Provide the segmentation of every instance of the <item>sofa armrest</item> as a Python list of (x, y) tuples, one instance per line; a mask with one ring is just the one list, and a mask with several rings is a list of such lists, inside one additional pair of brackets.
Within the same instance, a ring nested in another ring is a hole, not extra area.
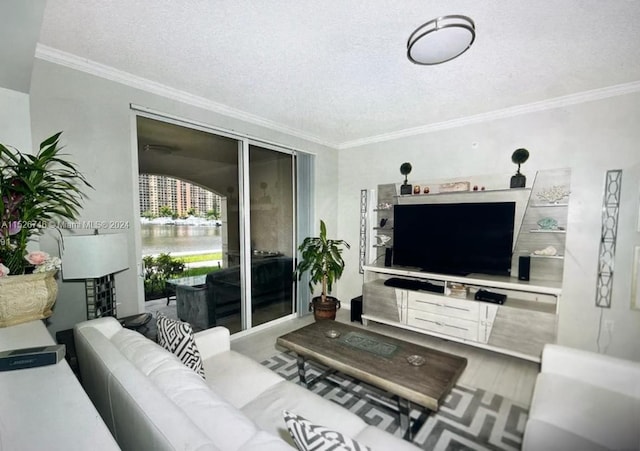
[(541, 373), (551, 373), (582, 381), (586, 383), (640, 399), (640, 362), (635, 362), (587, 351), (565, 347), (557, 345), (546, 344), (543, 351)]
[(230, 350), (230, 333), (228, 329), (222, 326), (218, 326), (195, 333), (194, 336), (196, 344), (203, 360), (205, 360), (217, 354)]

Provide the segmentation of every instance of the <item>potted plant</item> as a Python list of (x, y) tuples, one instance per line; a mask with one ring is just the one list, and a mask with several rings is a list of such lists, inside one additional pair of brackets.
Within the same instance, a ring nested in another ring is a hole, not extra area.
[(350, 248), (349, 244), (343, 240), (328, 239), (325, 222), (320, 220), (320, 237), (306, 237), (298, 249), (301, 257), (293, 276), (301, 279), (304, 272), (308, 271), (310, 276), (309, 287), (313, 294), (316, 284), (321, 284), (321, 295), (313, 298), (310, 305), (310, 310), (313, 310), (315, 319), (335, 319), (337, 309), (340, 307), (340, 301), (334, 297), (328, 296), (332, 289), (333, 283), (341, 277), (345, 264), (341, 254), (345, 247)]
[[(27, 253), (27, 243), (48, 228), (56, 228), (61, 220), (76, 220), (84, 197), (81, 187), (92, 187), (73, 164), (61, 158), (59, 142), (61, 131), (42, 142), (36, 155), (24, 154), (14, 148), (0, 145), (0, 327), (50, 316), (57, 289), (54, 276), (60, 266), (60, 260), (42, 252)], [(36, 305), (43, 296), (44, 306)]]

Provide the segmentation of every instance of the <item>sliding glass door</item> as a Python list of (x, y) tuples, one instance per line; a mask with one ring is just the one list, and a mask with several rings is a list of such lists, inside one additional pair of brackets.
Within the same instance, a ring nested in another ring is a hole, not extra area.
[(256, 326), (290, 314), (294, 311), (292, 280), (294, 252), (294, 172), (293, 167), (294, 157), (290, 154), (256, 145), (249, 145), (248, 167), (249, 181), (249, 209), (250, 219), (249, 236), (251, 279), (251, 325)]
[[(168, 252), (173, 260), (185, 260), (184, 272), (161, 275), (166, 279), (167, 304), (157, 301), (158, 306), (164, 308), (176, 300), (176, 316), (200, 329), (222, 325), (234, 333), (292, 314), (296, 311), (292, 277), (295, 256), (296, 212), (295, 153), (276, 146), (251, 141), (247, 138), (153, 117), (137, 116), (141, 230), (145, 260)], [(173, 239), (145, 252), (144, 241), (149, 229)], [(157, 270), (146, 270), (148, 277), (157, 279)], [(209, 233), (200, 233), (207, 227), (212, 229)]]

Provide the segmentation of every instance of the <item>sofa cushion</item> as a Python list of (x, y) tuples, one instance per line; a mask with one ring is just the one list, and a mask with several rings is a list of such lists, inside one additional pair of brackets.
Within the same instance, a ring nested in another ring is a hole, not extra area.
[(291, 412), (285, 410), (283, 413), (284, 420), (290, 434), (299, 450), (304, 451), (320, 450), (329, 449), (339, 451), (363, 451), (370, 449), (356, 441), (345, 435), (323, 426), (317, 425)]
[(264, 431), (259, 431), (258, 433), (251, 437), (251, 439), (241, 447), (239, 451), (290, 451), (293, 449), (290, 445), (279, 438), (271, 434)]
[(592, 451), (609, 451), (609, 448), (593, 442), (572, 432), (555, 426), (544, 421), (540, 421), (533, 419), (527, 422), (525, 433), (523, 439), (523, 444), (522, 449), (534, 451), (565, 451), (569, 450)]
[(234, 351), (226, 351), (214, 355), (203, 362), (207, 378), (207, 383), (224, 396), (226, 400), (236, 407), (241, 408), (269, 388), (283, 381), (281, 376), (255, 361)]
[(149, 380), (156, 387), (166, 396), (219, 448), (223, 450), (239, 450), (259, 431), (252, 421), (240, 411), (231, 405), (207, 385), (204, 380), (191, 370), (187, 368), (172, 354), (167, 352), (156, 344), (137, 333), (126, 329), (123, 329), (111, 339), (114, 344)]
[(193, 336), (193, 330), (190, 324), (170, 319), (162, 314), (158, 314), (157, 319), (157, 330), (158, 344), (169, 351), (173, 353), (188, 367), (204, 378), (205, 376), (201, 357)]
[(296, 384), (285, 380), (269, 388), (240, 409), (261, 429), (277, 435), (283, 439), (293, 444), (293, 441), (279, 413), (285, 410), (293, 411), (315, 423), (323, 425), (351, 437), (355, 437), (366, 428), (366, 423), (360, 418), (346, 409)]
[(567, 440), (571, 440), (571, 435), (582, 436), (584, 440), (609, 449), (637, 449), (640, 444), (640, 404), (637, 399), (575, 379), (551, 373), (541, 373), (537, 379), (529, 415), (532, 421), (543, 422), (569, 432)]

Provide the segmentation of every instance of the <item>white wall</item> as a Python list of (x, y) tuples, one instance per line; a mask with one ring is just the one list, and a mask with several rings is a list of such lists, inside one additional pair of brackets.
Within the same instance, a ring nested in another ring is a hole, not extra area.
[[(462, 180), (485, 174), (514, 173), (516, 168), (510, 159), (512, 152), (519, 147), (528, 148), (531, 156), (522, 168), (529, 187), (537, 170), (567, 167), (572, 168), (572, 178), (563, 297), (561, 301), (558, 342), (570, 346), (604, 352), (640, 361), (640, 310), (630, 310), (631, 269), (633, 247), (640, 244), (640, 235), (635, 230), (639, 207), (638, 168), (640, 161), (640, 93), (622, 96), (441, 131), (341, 151), (339, 158), (339, 220), (337, 237), (347, 240), (353, 246), (347, 255), (347, 269), (338, 284), (338, 296), (345, 302), (361, 293), (362, 276), (358, 272), (359, 195), (362, 188), (374, 189), (380, 183), (400, 183), (403, 178), (399, 171), (400, 165), (407, 160), (414, 166), (408, 181), (415, 182), (454, 178)], [(623, 169), (623, 201), (620, 212), (619, 235), (616, 257), (612, 308), (603, 310), (594, 306), (604, 180), (606, 169)], [(615, 329), (611, 339), (604, 334), (597, 343), (599, 317), (615, 321)]]
[(19, 150), (24, 153), (32, 153), (33, 151), (31, 136), (31, 129), (29, 99), (29, 95), (24, 93), (0, 87), (0, 143), (6, 146), (11, 146)]
[[(130, 103), (136, 104), (179, 117), (257, 137), (317, 154), (318, 182), (316, 193), (320, 216), (329, 217), (327, 208), (337, 203), (337, 187), (335, 183), (322, 183), (328, 176), (323, 174), (337, 174), (337, 151), (255, 125), (207, 111), (68, 68), (40, 60), (35, 60), (31, 90), (31, 114), (33, 139), (39, 141), (63, 129), (62, 140), (66, 147), (66, 151), (96, 189), (87, 192), (89, 196), (81, 215), (80, 221), (129, 221), (131, 228), (127, 230), (130, 245), (129, 258), (130, 269), (116, 275), (119, 316), (131, 315), (143, 310), (141, 286), (137, 273), (137, 256), (140, 250), (137, 197), (133, 196), (137, 188), (137, 149), (132, 148), (133, 123)], [(83, 283), (65, 282), (61, 286), (50, 329), (54, 331), (65, 329), (86, 318)], [(334, 214), (329, 226), (336, 230), (337, 224)], [(54, 247), (54, 242), (42, 244), (48, 251)], [(81, 233), (91, 233), (89, 229)]]

